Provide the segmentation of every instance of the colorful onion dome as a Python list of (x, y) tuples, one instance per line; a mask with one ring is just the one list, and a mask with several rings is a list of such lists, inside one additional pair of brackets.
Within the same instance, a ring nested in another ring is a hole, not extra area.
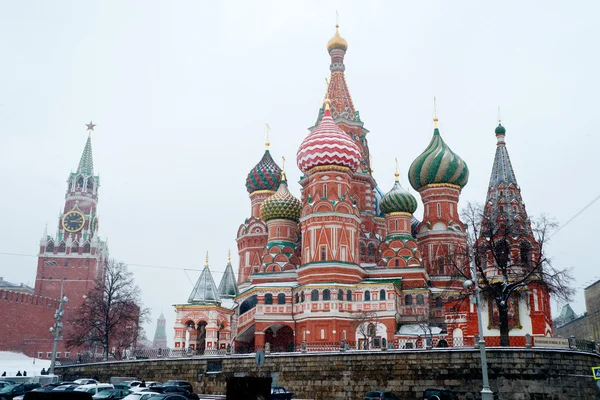
[(299, 221), (302, 206), (301, 202), (289, 192), (284, 172), (283, 178), (276, 193), (265, 200), (261, 207), (260, 214), (263, 221), (267, 221), (275, 219), (285, 219), (295, 221)]
[(467, 184), (469, 173), (466, 163), (456, 154), (455, 154), (443, 140), (440, 134), (437, 124), (437, 117), (434, 117), (434, 124), (435, 127), (433, 137), (428, 146), (423, 153), (414, 160), (409, 169), (409, 181), (413, 188), (418, 191), (427, 185), (432, 184), (449, 184), (458, 186), (462, 188)]
[(354, 171), (359, 167), (362, 158), (360, 150), (358, 146), (353, 139), (338, 127), (331, 117), (330, 100), (326, 98), (324, 115), (318, 126), (306, 137), (300, 146), (297, 153), (297, 164), (301, 171), (305, 173), (314, 167), (331, 165), (347, 167)]
[(251, 193), (262, 190), (276, 191), (281, 181), (281, 169), (273, 160), (268, 149), (268, 147), (261, 160), (249, 173), (247, 177), (246, 184), (247, 191)]
[(499, 125), (496, 127), (495, 132), (496, 135), (504, 135), (506, 134), (506, 130), (504, 126), (503, 127), (501, 123), (500, 122), (499, 120)]
[(334, 49), (340, 49), (344, 51), (346, 51), (348, 47), (347, 41), (340, 36), (339, 31), (339, 25), (336, 24), (336, 31), (333, 37), (329, 40), (327, 44), (327, 48), (328, 52), (329, 52)]
[(417, 207), (417, 202), (414, 196), (404, 189), (401, 185), (398, 178), (399, 174), (396, 171), (396, 179), (393, 188), (387, 193), (383, 197), (380, 204), (380, 209), (384, 214), (388, 214), (396, 212), (402, 212), (412, 214), (414, 213)]

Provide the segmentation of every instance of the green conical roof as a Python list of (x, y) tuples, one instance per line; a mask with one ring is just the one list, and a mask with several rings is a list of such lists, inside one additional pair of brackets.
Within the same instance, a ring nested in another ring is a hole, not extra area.
[(81, 157), (77, 171), (77, 173), (81, 173), (87, 176), (93, 176), (93, 159), (92, 155), (91, 136), (88, 136), (88, 138)]

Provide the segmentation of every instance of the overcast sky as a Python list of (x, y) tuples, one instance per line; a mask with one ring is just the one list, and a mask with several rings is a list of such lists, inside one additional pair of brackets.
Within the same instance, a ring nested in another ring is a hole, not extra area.
[[(94, 168), (101, 178), (99, 201), (100, 235), (108, 240), (111, 256), (129, 264), (142, 291), (143, 300), (152, 312), (147, 336), (152, 339), (156, 317), (164, 311), (171, 345), (174, 314), (171, 304), (185, 303), (203, 266), (206, 250), (217, 285), (222, 277), (229, 247), (236, 254), (235, 238), (238, 227), (251, 212), (244, 183), (249, 170), (258, 162), (264, 152), (265, 122), (271, 124), (271, 149), (276, 162), (286, 155), (290, 190), (299, 197), (295, 152), (315, 120), (323, 98), (330, 61), (325, 45), (333, 34), (337, 9), (340, 15), (340, 34), (350, 43), (346, 59), (346, 76), (355, 106), (368, 130), (375, 178), (384, 192), (393, 186), (394, 158), (398, 157), (402, 184), (408, 188), (407, 169), (431, 140), (433, 99), (436, 95), (442, 137), (468, 164), (471, 174), (460, 204), (485, 200), (496, 144), (494, 133), (499, 105), (510, 157), (530, 215), (549, 214), (563, 224), (600, 194), (597, 186), (600, 138), (597, 133), (598, 95), (600, 91), (597, 19), (600, 3), (594, 1), (498, 2), (462, 1), (417, 2), (275, 1), (202, 1), (5, 1), (0, 3), (0, 180), (1, 184), (0, 275), (12, 282), (34, 285), (38, 244), (46, 223), (53, 235), (64, 200), (67, 174), (76, 168), (87, 137), (85, 122), (97, 123), (93, 137)], [(578, 313), (584, 312), (583, 288), (599, 278), (596, 260), (599, 201), (554, 236), (548, 252), (559, 267), (573, 267), (578, 289), (573, 308)], [(414, 215), (421, 220), (423, 210), (421, 205)], [(140, 265), (169, 267), (174, 270), (144, 267)]]

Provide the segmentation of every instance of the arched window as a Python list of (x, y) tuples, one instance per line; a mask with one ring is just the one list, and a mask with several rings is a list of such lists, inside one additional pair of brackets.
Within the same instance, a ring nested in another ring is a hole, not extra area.
[(325, 289), (324, 291), (323, 289), (323, 300), (330, 300), (331, 294), (329, 289)]
[(442, 299), (441, 297), (437, 297), (435, 300), (435, 305), (437, 308), (441, 308), (442, 306)]
[(406, 296), (405, 294), (405, 305), (412, 305), (413, 301), (412, 296), (411, 294), (407, 294)]
[(520, 245), (520, 263), (524, 266), (529, 266), (530, 260), (531, 247), (529, 243), (525, 241), (522, 241)]
[(60, 253), (64, 253), (65, 251), (65, 243), (63, 242), (62, 241), (59, 245), (58, 252)]
[(364, 295), (365, 301), (370, 301), (371, 299), (371, 295), (370, 290), (369, 292), (368, 290), (364, 292)]
[(286, 304), (286, 297), (284, 293), (279, 293), (277, 297), (277, 304), (281, 305)]
[(338, 292), (338, 299), (339, 301), (343, 301), (344, 299), (344, 294), (343, 289), (339, 289)]
[(416, 304), (419, 305), (424, 305), (424, 296), (422, 294), (418, 294), (416, 297)]
[(93, 179), (94, 178), (90, 177), (87, 182), (87, 189), (91, 191), (93, 188)]
[(319, 293), (317, 289), (313, 289), (311, 292), (311, 301), (318, 301), (319, 299)]
[(295, 295), (295, 303), (299, 303), (299, 295), (297, 292)]
[(375, 256), (376, 248), (374, 244), (372, 243), (371, 242), (368, 246), (368, 256)]
[(256, 294), (241, 303), (239, 310), (239, 315), (241, 315), (247, 312), (256, 306), (257, 302), (258, 302)]
[(46, 247), (46, 252), (48, 253), (52, 253), (54, 250), (54, 241), (53, 243), (52, 241), (48, 243)]
[(399, 267), (399, 260), (397, 257), (395, 260), (395, 266), (398, 267)]
[(86, 242), (83, 247), (83, 253), (90, 253), (90, 243)]
[(368, 253), (366, 253), (366, 248), (365, 244), (361, 242), (360, 245), (360, 255), (362, 256), (364, 256)]
[(78, 253), (79, 251), (79, 246), (78, 242), (74, 242), (71, 247), (71, 253)]
[(83, 186), (83, 177), (81, 176), (80, 175), (77, 179), (76, 183), (76, 187), (78, 188), (82, 188)]
[(386, 293), (385, 289), (381, 289), (379, 293), (379, 300), (386, 300)]
[(346, 294), (346, 298), (348, 302), (352, 302), (352, 294), (351, 290), (347, 290)]
[(301, 302), (304, 302), (305, 300), (305, 296), (304, 292), (301, 292)]
[(273, 295), (269, 293), (267, 293), (264, 298), (265, 300), (265, 304), (269, 305), (272, 304), (273, 304)]
[(326, 251), (325, 247), (321, 247), (321, 261), (325, 261), (326, 259)]
[(444, 261), (443, 257), (438, 257), (437, 261), (438, 267), (438, 273), (441, 275), (445, 274)]

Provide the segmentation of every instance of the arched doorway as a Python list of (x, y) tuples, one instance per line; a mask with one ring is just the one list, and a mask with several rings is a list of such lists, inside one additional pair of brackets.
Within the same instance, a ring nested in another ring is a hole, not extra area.
[(207, 322), (205, 321), (199, 321), (196, 330), (196, 350), (197, 354), (204, 354), (206, 343), (206, 330)]
[(452, 338), (452, 343), (453, 347), (460, 347), (464, 346), (463, 339), (463, 332), (461, 328), (455, 328), (452, 332), (453, 340)]
[(273, 325), (265, 330), (265, 344), (268, 343), (270, 344), (270, 348), (272, 352), (290, 352), (294, 351), (294, 334), (292, 328), (286, 325)]

